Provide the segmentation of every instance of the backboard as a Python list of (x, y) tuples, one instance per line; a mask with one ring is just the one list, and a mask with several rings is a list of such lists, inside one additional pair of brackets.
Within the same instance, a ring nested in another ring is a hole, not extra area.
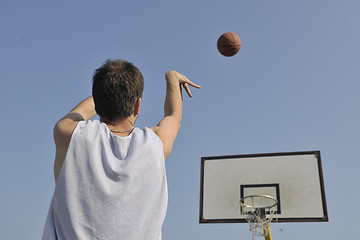
[(321, 162), (320, 151), (310, 151), (306, 152), (275, 153), (261, 154), (242, 155), (207, 157), (202, 157), (201, 162), (200, 210), (200, 223), (229, 223), (234, 222), (245, 223), (246, 216), (242, 215), (242, 211), (239, 202), (241, 198), (251, 195), (258, 195), (258, 194), (271, 196), (277, 200), (273, 222), (305, 222), (328, 221), (324, 184)]

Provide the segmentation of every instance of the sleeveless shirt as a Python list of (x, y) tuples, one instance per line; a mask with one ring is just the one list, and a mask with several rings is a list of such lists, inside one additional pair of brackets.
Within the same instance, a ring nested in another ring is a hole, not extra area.
[(79, 122), (72, 135), (65, 159), (57, 181), (43, 232), (43, 240), (86, 240), (90, 239), (109, 240), (161, 240), (161, 229), (166, 213), (168, 197), (164, 156), (162, 142), (150, 128), (135, 128), (129, 136), (123, 137), (113, 135), (106, 125), (98, 120)]

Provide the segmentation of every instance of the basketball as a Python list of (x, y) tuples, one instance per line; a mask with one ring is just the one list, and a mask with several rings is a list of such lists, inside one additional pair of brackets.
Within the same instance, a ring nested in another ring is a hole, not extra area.
[(230, 32), (226, 32), (220, 36), (217, 42), (217, 46), (218, 50), (223, 56), (230, 57), (234, 56), (240, 49), (241, 45), (241, 41), (239, 37), (239, 36), (234, 33)]

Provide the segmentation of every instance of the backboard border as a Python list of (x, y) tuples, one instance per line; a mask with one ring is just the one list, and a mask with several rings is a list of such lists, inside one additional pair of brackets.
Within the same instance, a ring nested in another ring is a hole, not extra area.
[(317, 158), (320, 184), (322, 201), (323, 209), (323, 217), (319, 218), (276, 218), (271, 221), (274, 222), (329, 222), (327, 207), (325, 191), (323, 174), (321, 160), (321, 155), (319, 150), (314, 151), (306, 151), (288, 152), (266, 153), (248, 154), (234, 155), (212, 156), (205, 157), (201, 157), (200, 195), (199, 221), (199, 223), (246, 223), (246, 219), (205, 219), (203, 216), (203, 199), (204, 195), (203, 191), (204, 179), (204, 167), (205, 161), (212, 160), (216, 160), (238, 158), (264, 157), (281, 156), (308, 155), (313, 155)]

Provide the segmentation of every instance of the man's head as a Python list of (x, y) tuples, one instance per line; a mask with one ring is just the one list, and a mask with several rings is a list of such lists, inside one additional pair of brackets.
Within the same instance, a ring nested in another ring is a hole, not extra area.
[(139, 69), (129, 62), (121, 60), (107, 60), (102, 66), (95, 71), (93, 81), (92, 93), (95, 105), (95, 109), (98, 115), (104, 120), (110, 122), (126, 119), (134, 113), (134, 109), (139, 100), (142, 96), (144, 85), (143, 77)]

